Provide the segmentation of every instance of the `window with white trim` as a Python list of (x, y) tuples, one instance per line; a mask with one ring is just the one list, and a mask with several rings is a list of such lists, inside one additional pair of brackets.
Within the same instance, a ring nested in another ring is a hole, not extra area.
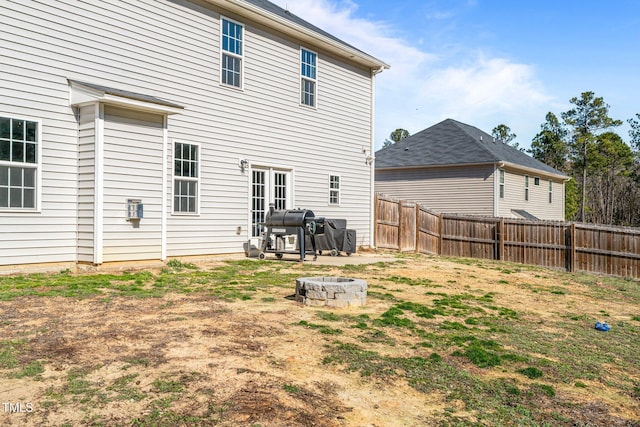
[(222, 53), (221, 80), (222, 84), (240, 88), (242, 87), (243, 49), (243, 35), (244, 29), (243, 25), (229, 20), (222, 17), (221, 22), (222, 33), (221, 37), (222, 43), (221, 49)]
[(189, 144), (176, 142), (174, 145), (174, 180), (173, 193), (174, 197), (173, 212), (178, 213), (197, 214), (199, 199), (198, 195), (199, 185), (199, 145)]
[(529, 176), (527, 175), (525, 175), (525, 201), (528, 201), (529, 199)]
[(500, 183), (499, 190), (499, 197), (502, 199), (504, 199), (505, 195), (505, 174), (504, 170), (500, 170), (499, 173), (499, 181), (500, 179), (499, 185)]
[(549, 202), (550, 204), (553, 203), (553, 181), (551, 180), (548, 181), (549, 185)]
[(340, 176), (336, 175), (330, 175), (329, 180), (329, 204), (336, 205), (340, 205)]
[(39, 172), (40, 160), (38, 155), (39, 147), (39, 123), (35, 121), (4, 117), (0, 117), (0, 209), (37, 209), (37, 176)]
[(307, 49), (301, 48), (301, 104), (312, 107), (316, 107), (317, 72), (317, 54)]

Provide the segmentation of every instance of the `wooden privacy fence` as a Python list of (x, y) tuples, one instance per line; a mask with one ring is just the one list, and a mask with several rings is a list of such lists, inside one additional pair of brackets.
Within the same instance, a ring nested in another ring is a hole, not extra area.
[(380, 248), (440, 255), (490, 259), (561, 269), (574, 272), (580, 271), (606, 274), (624, 277), (640, 278), (640, 229), (621, 228), (562, 222), (518, 220), (514, 219), (438, 214), (415, 203), (399, 200), (376, 193), (375, 204), (375, 245)]

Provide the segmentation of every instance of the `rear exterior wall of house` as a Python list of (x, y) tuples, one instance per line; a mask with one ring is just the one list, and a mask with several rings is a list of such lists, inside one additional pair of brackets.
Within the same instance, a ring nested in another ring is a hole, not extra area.
[[(37, 160), (27, 165), (10, 157), (2, 159), (2, 130), (0, 125), (0, 265), (78, 262), (95, 262), (95, 247), (100, 244), (104, 262), (160, 258), (166, 256), (204, 255), (242, 252), (242, 244), (252, 237), (257, 210), (274, 199), (286, 208), (305, 208), (325, 217), (347, 218), (349, 228), (356, 228), (359, 246), (372, 244), (370, 233), (372, 167), (365, 163), (362, 147), (371, 147), (373, 78), (370, 69), (344, 61), (327, 52), (201, 2), (154, 0), (82, 2), (69, 0), (36, 2), (5, 0), (2, 6), (3, 19), (0, 23), (0, 41), (5, 59), (0, 66), (0, 121), (18, 132), (24, 124), (36, 129)], [(69, 79), (159, 98), (185, 107), (180, 114), (162, 115), (109, 105), (70, 107)], [(240, 88), (222, 84), (221, 20), (239, 24), (243, 31)], [(301, 105), (301, 48), (317, 54), (314, 106)], [(180, 211), (179, 183), (174, 179), (176, 160), (191, 161), (198, 173), (190, 177), (198, 191), (186, 190), (196, 205)], [(138, 199), (144, 204), (144, 216), (137, 225), (127, 221), (127, 200)], [(32, 135), (25, 141), (5, 137), (5, 146), (30, 146)], [(96, 161), (96, 137), (101, 131), (105, 146), (100, 148), (103, 165)], [(174, 158), (184, 146), (195, 151), (195, 157), (184, 159)], [(35, 168), (35, 185), (17, 175)], [(11, 184), (3, 181), (2, 171), (15, 171)], [(97, 197), (94, 190), (99, 180), (104, 192)], [(96, 206), (101, 213), (102, 221), (96, 228)], [(35, 205), (24, 202), (35, 191)], [(240, 160), (247, 160), (247, 168), (240, 168)], [(101, 113), (102, 127), (94, 126)]]

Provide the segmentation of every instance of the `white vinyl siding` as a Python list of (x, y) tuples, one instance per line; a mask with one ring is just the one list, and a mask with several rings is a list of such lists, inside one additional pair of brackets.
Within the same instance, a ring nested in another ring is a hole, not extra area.
[(96, 184), (95, 167), (96, 113), (99, 107), (95, 105), (90, 105), (79, 108), (78, 162), (78, 261), (93, 264), (96, 244), (95, 237), (95, 188)]
[[(172, 215), (172, 156), (165, 157), (165, 185), (157, 185), (157, 174), (162, 175), (162, 146), (158, 141), (149, 150), (149, 131), (158, 139), (162, 131), (159, 120), (143, 121), (154, 125), (130, 134), (126, 144), (105, 146), (104, 261), (127, 258), (134, 253), (159, 259), (156, 229), (160, 227), (160, 209), (163, 204), (167, 218), (167, 256), (183, 256), (242, 252), (242, 245), (250, 236), (250, 175), (238, 168), (238, 158), (248, 159), (251, 164), (277, 165), (291, 171), (291, 206), (311, 209), (319, 215), (347, 219), (349, 227), (357, 230), (357, 245), (370, 245), (371, 171), (364, 161), (361, 149), (371, 145), (372, 82), (370, 69), (350, 63), (311, 45), (318, 52), (317, 65), (322, 72), (322, 101), (316, 109), (300, 108), (300, 40), (280, 35), (243, 17), (242, 92), (218, 84), (222, 72), (221, 11), (203, 2), (178, 2), (167, 0), (79, 2), (72, 0), (39, 3), (37, 8), (26, 2), (3, 2), (3, 22), (18, 21), (21, 25), (4, 25), (0, 35), (4, 56), (12, 58), (12, 66), (4, 68), (0, 81), (0, 115), (42, 119), (42, 208), (40, 213), (0, 213), (0, 264), (77, 261), (79, 252), (83, 260), (90, 263), (92, 204), (90, 189), (92, 178), (90, 117), (69, 106), (68, 78), (154, 96), (184, 105), (184, 113), (168, 116), (167, 139), (200, 144), (201, 177), (199, 216)], [(349, 186), (341, 188), (341, 204), (328, 206), (325, 197), (316, 197), (327, 192), (327, 168), (338, 171)], [(142, 199), (145, 214), (137, 230), (125, 218), (127, 198)], [(130, 240), (131, 233), (141, 236), (153, 227), (153, 238)], [(165, 188), (163, 203), (155, 198)]]
[(415, 201), (430, 209), (444, 213), (451, 213), (493, 216), (494, 207), (493, 203), (494, 185), (493, 165), (465, 167), (439, 167), (419, 169), (389, 170), (376, 170), (375, 191), (404, 200)]
[[(163, 200), (162, 189), (163, 117), (160, 115), (113, 107), (104, 106), (104, 231), (103, 262), (161, 259), (161, 216)], [(144, 207), (144, 216), (137, 224), (127, 221), (127, 199), (139, 199)]]

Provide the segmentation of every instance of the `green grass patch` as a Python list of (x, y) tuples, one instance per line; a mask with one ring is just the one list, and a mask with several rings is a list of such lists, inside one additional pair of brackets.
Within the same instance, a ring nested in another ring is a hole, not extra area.
[(534, 379), (539, 378), (543, 376), (543, 372), (539, 369), (534, 367), (526, 367), (528, 368), (524, 368), (517, 370), (517, 372), (531, 379)]
[(311, 323), (307, 321), (302, 320), (297, 323), (297, 325), (303, 326), (310, 329), (315, 329), (322, 334), (329, 335), (339, 335), (343, 333), (342, 329), (337, 329), (331, 328), (325, 325)]

